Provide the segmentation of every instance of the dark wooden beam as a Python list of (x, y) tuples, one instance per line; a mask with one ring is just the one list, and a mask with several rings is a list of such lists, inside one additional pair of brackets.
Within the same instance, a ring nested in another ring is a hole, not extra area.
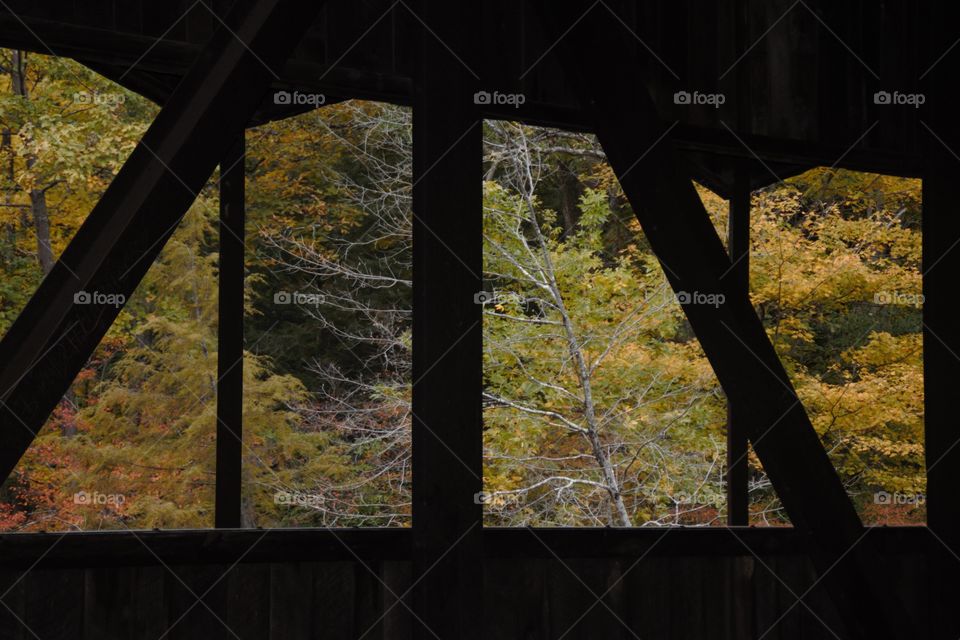
[[(960, 379), (960, 332), (956, 312), (957, 281), (960, 276), (960, 249), (955, 245), (960, 242), (960, 220), (956, 208), (956, 176), (960, 166), (947, 152), (942, 153), (931, 147), (929, 158), (930, 166), (923, 180), (922, 192), (923, 206), (922, 226), (923, 282), (923, 333), (925, 448), (927, 471), (927, 520), (931, 533), (942, 544), (931, 557), (931, 576), (934, 586), (933, 592), (936, 605), (934, 622), (944, 633), (941, 637), (960, 637), (960, 624), (953, 610), (960, 593), (957, 577), (960, 571), (960, 507), (960, 421), (958, 417), (956, 382)], [(946, 130), (940, 129), (939, 135), (947, 135)]]
[[(960, 278), (960, 224), (956, 196), (957, 175), (960, 171), (960, 123), (957, 119), (957, 106), (960, 95), (956, 79), (960, 69), (960, 58), (954, 52), (944, 56), (930, 69), (921, 88), (927, 99), (920, 115), (927, 128), (923, 142), (925, 163), (922, 186), (922, 237), (924, 406), (927, 483), (927, 521), (931, 536), (936, 542), (929, 557), (933, 638), (960, 638), (960, 619), (955, 608), (960, 596), (960, 439), (960, 420), (957, 402), (957, 382), (960, 378), (960, 325), (957, 320), (957, 283)], [(955, 3), (931, 2), (928, 6), (930, 30), (930, 61), (934, 60), (955, 45), (954, 25), (960, 16)]]
[(794, 526), (810, 534), (815, 544), (814, 562), (835, 600), (852, 637), (909, 638), (912, 630), (906, 611), (893, 592), (893, 581), (881, 571), (878, 555), (864, 535), (864, 528), (748, 298), (731, 275), (731, 261), (689, 177), (682, 169), (670, 135), (641, 79), (627, 73), (644, 50), (604, 6), (588, 10), (589, 3), (537, 3), (548, 34), (555, 40), (570, 83), (592, 118), (594, 129), (648, 239), (674, 290), (690, 294), (684, 311), (729, 400), (744, 411), (744, 427)]
[(217, 420), (216, 457), (215, 523), (216, 528), (237, 528), (242, 526), (242, 479), (244, 310), (245, 167), (245, 145), (244, 134), (240, 133), (221, 161), (220, 168), (219, 274)]
[(105, 64), (100, 62), (80, 62), (85, 66), (108, 79), (114, 80), (119, 85), (144, 97), (158, 105), (163, 105), (172, 94), (182, 76), (171, 76), (140, 70), (129, 71), (129, 67)]
[[(161, 104), (167, 99), (177, 83), (193, 65), (201, 51), (201, 45), (171, 38), (157, 39), (138, 33), (66, 23), (53, 20), (11, 15), (0, 8), (0, 46), (75, 59), (105, 76)], [(340, 65), (333, 67), (291, 58), (283, 63), (277, 73), (278, 78), (271, 78), (271, 88), (278, 89), (324, 92), (330, 104), (345, 91), (350, 97), (408, 104), (412, 98), (412, 78), (387, 70), (363, 70)], [(269, 96), (262, 106), (264, 112), (281, 112)], [(170, 79), (165, 82), (152, 81), (154, 86), (136, 81), (143, 76)], [(170, 88), (164, 93), (163, 86)]]
[[(746, 161), (727, 163), (727, 173), (732, 173), (728, 198), (729, 210), (727, 249), (732, 266), (729, 277), (734, 278), (734, 284), (749, 296), (750, 286), (749, 256), (750, 252), (750, 207), (753, 182)], [(743, 410), (728, 399), (727, 424), (727, 524), (731, 526), (745, 526), (749, 524), (749, 470), (748, 457), (749, 448), (747, 430), (740, 419)], [(750, 125), (753, 87), (750, 81), (748, 65), (736, 65), (732, 78), (737, 94), (731, 98), (737, 103), (737, 129), (748, 129)], [(753, 43), (750, 31), (750, 5), (745, 2), (734, 2), (726, 6), (731, 13), (732, 38), (737, 51), (746, 51)], [(787, 178), (778, 170), (776, 177), (767, 170), (764, 180), (769, 184)], [(737, 566), (739, 580), (745, 578), (742, 563)]]
[(6, 478), (121, 310), (123, 300), (128, 299), (238, 133), (259, 104), (270, 81), (314, 19), (322, 2), (303, 3), (296, 0), (239, 0), (229, 18), (230, 27), (218, 30), (50, 272), (0, 343), (0, 477)]
[[(302, 529), (284, 529), (68, 532), (0, 534), (0, 569), (23, 568), (85, 567), (100, 568), (155, 565), (191, 565), (231, 563), (242, 557), (242, 563), (332, 561), (410, 560), (413, 536), (411, 529)], [(812, 550), (810, 537), (793, 528), (755, 528), (745, 529), (676, 527), (668, 530), (661, 528), (609, 529), (570, 529), (484, 528), (483, 558), (537, 558), (546, 559), (623, 558), (632, 561), (640, 557), (751, 557), (751, 552), (763, 557), (809, 554)], [(885, 558), (925, 555), (937, 544), (921, 527), (876, 527), (868, 533)]]
[(481, 638), (482, 566), (480, 562), (482, 506), (476, 498), (482, 487), (482, 306), (475, 303), (474, 295), (482, 289), (482, 124), (473, 101), (478, 87), (470, 65), (476, 65), (479, 3), (450, 3), (443, 0), (423, 0), (414, 6), (424, 25), (418, 36), (413, 123), (413, 463), (413, 536), (415, 633), (414, 638)]
[[(178, 80), (194, 61), (199, 51), (198, 44), (168, 38), (158, 41), (139, 33), (95, 27), (30, 16), (15, 17), (0, 8), (0, 46), (24, 49), (49, 54), (48, 46), (60, 56), (73, 58), (155, 101), (162, 102), (163, 86), (177, 86), (175, 81), (164, 83), (156, 79), (165, 75)], [(777, 175), (785, 177), (798, 165), (832, 165), (841, 157), (840, 166), (850, 169), (919, 177), (921, 160), (918, 156), (883, 148), (848, 148), (858, 134), (846, 142), (803, 140), (746, 133), (748, 127), (730, 122), (737, 135), (719, 127), (700, 126), (691, 122), (681, 122), (675, 128), (673, 137), (679, 149), (696, 153), (753, 159), (756, 153)], [(293, 89), (325, 93), (329, 99), (366, 99), (408, 105), (412, 102), (412, 78), (394, 67), (374, 62), (365, 67), (347, 65), (341, 62), (333, 67), (306, 59), (288, 60), (279, 80), (273, 83), (274, 89)], [(520, 121), (533, 125), (557, 127), (572, 130), (590, 130), (592, 125), (583, 109), (547, 102), (537, 95), (530, 95), (522, 106), (488, 104), (482, 108), (483, 117)], [(283, 111), (271, 111), (265, 108), (252, 119), (257, 122), (284, 116)], [(756, 180), (773, 181), (768, 169), (758, 165), (754, 174)], [(135, 71), (127, 73), (135, 62)]]
[[(139, 531), (124, 530), (92, 532), (0, 534), (0, 568), (26, 568), (41, 560), (49, 567), (113, 567), (159, 565), (189, 565), (231, 563), (242, 557), (248, 563), (287, 561), (294, 562), (317, 560), (340, 561), (409, 560), (411, 536), (410, 529), (305, 529), (227, 529), (161, 530)], [(766, 544), (756, 540), (761, 549)]]
[[(727, 426), (727, 523), (731, 526), (745, 526), (749, 524), (748, 465), (748, 439), (743, 417), (748, 408), (740, 406), (728, 399)], [(727, 277), (732, 279), (730, 285), (749, 297), (750, 207), (751, 192), (749, 172), (740, 162), (734, 169), (734, 181), (729, 202), (729, 211), (727, 249), (732, 265)]]

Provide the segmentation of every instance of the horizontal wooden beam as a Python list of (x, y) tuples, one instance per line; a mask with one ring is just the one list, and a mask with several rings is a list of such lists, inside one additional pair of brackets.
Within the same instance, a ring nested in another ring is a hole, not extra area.
[[(201, 48), (196, 44), (170, 39), (158, 40), (138, 34), (59, 22), (47, 19), (13, 16), (0, 9), (0, 46), (27, 50), (73, 58), (147, 96), (162, 103), (160, 76), (174, 78), (167, 83), (172, 88), (196, 58)], [(792, 166), (838, 165), (850, 169), (917, 177), (921, 170), (922, 158), (876, 149), (847, 148), (854, 141), (815, 142), (763, 136), (679, 122), (672, 133), (677, 148), (686, 151), (749, 159), (761, 158), (769, 166), (756, 168), (756, 179), (769, 184), (790, 175)], [(324, 93), (330, 101), (346, 99), (363, 99), (410, 105), (413, 98), (413, 79), (393, 69), (359, 68), (341, 64), (331, 67), (304, 60), (290, 60), (272, 84), (273, 89), (294, 89)], [(580, 109), (544, 103), (531, 99), (518, 107), (492, 104), (482, 106), (481, 113), (486, 118), (522, 121), (528, 124), (583, 131), (592, 130), (588, 115)], [(266, 102), (253, 118), (253, 122), (285, 117), (291, 114)]]
[[(231, 563), (243, 555), (243, 563), (362, 560), (411, 560), (412, 536), (411, 529), (390, 529), (265, 529), (175, 530), (0, 534), (0, 567), (80, 568), (158, 565), (162, 563), (182, 565)], [(589, 528), (573, 529), (484, 528), (483, 533), (483, 558), (598, 558), (681, 557), (695, 558), (809, 555), (811, 548), (811, 537), (793, 528), (698, 528), (666, 527), (660, 528), (626, 529)], [(938, 543), (921, 527), (869, 527), (867, 537), (884, 557), (926, 555)]]

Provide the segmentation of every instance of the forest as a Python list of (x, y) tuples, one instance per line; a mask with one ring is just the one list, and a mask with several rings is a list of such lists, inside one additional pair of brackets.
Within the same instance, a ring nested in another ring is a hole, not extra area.
[[(484, 289), (472, 295), (483, 308), (484, 491), (480, 496), (487, 526), (719, 526), (724, 525), (727, 401), (599, 145), (591, 135), (488, 120), (481, 175), (484, 200)], [(244, 427), (244, 525), (251, 527), (390, 527), (410, 525), (411, 251), (411, 112), (406, 107), (350, 100), (248, 130)], [(771, 182), (751, 195), (750, 298), (851, 498), (866, 524), (925, 523), (919, 180), (821, 167)], [(0, 531), (33, 531), (211, 527), (213, 522), (217, 363), (217, 175), (202, 191), (150, 271), (0, 493)], [(6, 331), (158, 112), (157, 106), (69, 60), (0, 49), (0, 333)], [(784, 527), (790, 523), (758, 459), (749, 454), (751, 524)], [(728, 202), (700, 185), (695, 185), (721, 237), (726, 237)]]

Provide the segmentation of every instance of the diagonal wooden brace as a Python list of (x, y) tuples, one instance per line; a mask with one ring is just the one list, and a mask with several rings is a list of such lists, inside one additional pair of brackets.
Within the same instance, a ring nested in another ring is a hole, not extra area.
[(318, 15), (323, 1), (281, 0), (237, 0), (223, 27), (218, 29), (46, 278), (0, 343), (0, 477), (6, 479), (91, 354), (153, 262), (238, 133), (243, 130), (262, 99), (269, 84)]
[[(795, 526), (809, 533), (819, 551), (813, 560), (853, 638), (910, 638), (911, 627), (902, 605), (893, 594), (893, 585), (881, 575), (880, 560), (787, 375), (748, 297), (737, 282), (729, 257), (691, 181), (683, 168), (644, 83), (624, 70), (642, 68), (637, 45), (604, 3), (554, 3), (536, 2), (549, 42), (559, 42), (560, 59), (583, 107), (589, 111), (595, 131), (649, 241), (679, 299), (691, 301), (682, 307), (730, 402), (743, 409), (743, 422), (754, 448)], [(723, 300), (722, 304), (697, 304), (697, 300)]]

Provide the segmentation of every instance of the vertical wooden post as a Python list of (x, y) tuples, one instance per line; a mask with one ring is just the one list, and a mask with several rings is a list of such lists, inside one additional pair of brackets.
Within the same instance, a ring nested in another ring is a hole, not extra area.
[(932, 149), (927, 156), (930, 163), (923, 176), (922, 250), (924, 267), (923, 286), (923, 327), (925, 435), (927, 473), (927, 524), (938, 541), (931, 541), (931, 590), (934, 628), (942, 632), (938, 637), (958, 637), (960, 629), (951, 611), (960, 595), (956, 584), (957, 562), (953, 554), (960, 554), (960, 444), (960, 424), (956, 409), (956, 382), (960, 377), (960, 363), (955, 354), (960, 353), (960, 326), (956, 322), (955, 302), (957, 277), (960, 272), (960, 249), (951, 246), (960, 241), (960, 217), (953, 194), (956, 173), (960, 168), (956, 162)]
[(218, 358), (216, 455), (215, 525), (218, 528), (239, 528), (241, 523), (242, 423), (243, 389), (244, 307), (245, 139), (242, 131), (221, 161), (219, 242), (220, 246), (219, 267)]
[[(956, 113), (958, 94), (955, 77), (960, 68), (960, 59), (949, 54), (930, 69), (921, 88), (926, 99), (921, 111), (921, 146), (925, 163), (922, 188), (923, 341), (925, 426), (925, 448), (927, 471), (927, 522), (932, 534), (929, 570), (930, 576), (931, 638), (955, 638), (960, 636), (960, 620), (955, 613), (960, 591), (956, 578), (958, 566), (956, 556), (960, 554), (960, 419), (957, 411), (956, 388), (960, 373), (960, 326), (957, 322), (957, 280), (960, 275), (960, 217), (956, 197), (956, 177), (960, 169), (956, 155), (960, 150), (960, 130)], [(956, 10), (934, 2), (929, 11), (931, 50), (947, 51), (955, 39), (951, 26), (957, 19)]]
[(420, 30), (413, 113), (413, 435), (413, 537), (415, 638), (481, 638), (481, 547), (482, 507), (476, 497), (482, 488), (482, 306), (474, 302), (482, 286), (482, 126), (473, 97), (478, 88), (474, 73), (479, 4), (421, 0), (414, 8), (424, 27)]
[[(727, 425), (727, 525), (732, 526), (747, 526), (749, 522), (748, 497), (748, 463), (747, 459), (748, 445), (747, 430), (741, 418), (744, 408), (728, 398)], [(728, 239), (728, 252), (733, 266), (725, 277), (734, 280), (732, 285), (749, 296), (750, 206), (751, 191), (747, 167), (740, 163), (735, 168), (734, 183), (729, 204)]]

